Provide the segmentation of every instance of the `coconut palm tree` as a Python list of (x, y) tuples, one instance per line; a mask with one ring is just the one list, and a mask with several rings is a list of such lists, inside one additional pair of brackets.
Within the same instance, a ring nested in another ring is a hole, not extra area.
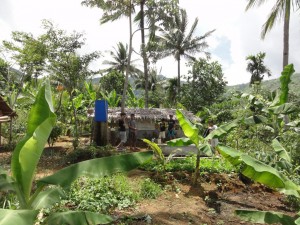
[[(165, 80), (162, 76), (159, 76), (159, 73), (158, 73), (156, 68), (152, 68), (149, 70), (148, 85), (149, 83), (148, 87), (148, 92), (149, 90), (154, 91), (158, 85), (162, 85)], [(145, 78), (142, 73), (137, 78), (134, 83), (135, 83), (135, 88), (138, 89), (146, 89), (146, 85)]]
[[(128, 64), (128, 47), (127, 43), (125, 46), (122, 42), (119, 42), (116, 48), (114, 48), (114, 51), (109, 51), (109, 55), (111, 56), (112, 60), (106, 60), (102, 63), (110, 66), (109, 67), (103, 71), (108, 72), (115, 70), (121, 73), (125, 76), (125, 74)], [(136, 77), (139, 73), (143, 73), (134, 65), (134, 62), (137, 60), (134, 60), (130, 62), (129, 68), (129, 72), (132, 77)]]
[[(273, 27), (276, 21), (283, 19), (284, 23), (284, 29), (283, 60), (283, 69), (287, 64), (288, 66), (289, 48), (289, 29), (290, 19), (291, 7), (293, 6), (297, 6), (295, 7), (300, 8), (300, 0), (276, 0), (275, 4), (272, 8), (271, 12), (268, 17), (262, 28), (261, 37), (263, 39), (264, 39), (266, 35)], [(259, 6), (268, 1), (264, 0), (248, 0), (248, 3), (246, 7), (246, 11), (251, 8), (255, 6)]]
[(204, 51), (209, 46), (205, 40), (214, 30), (208, 32), (202, 36), (194, 36), (198, 22), (198, 18), (196, 18), (189, 32), (187, 31), (188, 19), (186, 11), (187, 10), (181, 9), (177, 12), (176, 12), (172, 20), (171, 25), (167, 30), (162, 31), (162, 35), (158, 36), (161, 44), (159, 51), (159, 58), (163, 58), (168, 56), (173, 55), (178, 63), (177, 93), (179, 94), (180, 90), (180, 64), (181, 56), (185, 57), (189, 59), (193, 60), (196, 59), (192, 56), (197, 53), (202, 52), (209, 54), (209, 53)]
[(250, 86), (256, 82), (261, 83), (262, 79), (263, 79), (265, 74), (266, 74), (271, 77), (271, 73), (269, 69), (264, 64), (265, 53), (264, 53), (261, 52), (256, 55), (250, 55), (246, 57), (246, 60), (248, 60), (248, 62), (246, 70), (251, 73), (251, 75)]

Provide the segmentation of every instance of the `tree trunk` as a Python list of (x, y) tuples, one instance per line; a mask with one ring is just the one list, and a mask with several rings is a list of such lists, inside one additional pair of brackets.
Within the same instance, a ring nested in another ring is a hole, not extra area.
[(125, 75), (125, 79), (123, 93), (121, 105), (121, 112), (125, 112), (125, 104), (126, 96), (128, 85), (129, 70), (130, 66), (132, 51), (132, 27), (131, 14), (132, 4), (131, 0), (130, 0), (129, 4), (129, 36), (130, 34), (129, 43), (129, 50), (127, 64)]
[(287, 0), (286, 3), (285, 14), (284, 21), (284, 25), (283, 44), (283, 69), (287, 64), (288, 66), (289, 50), (289, 33), (290, 15), (290, 10), (291, 4), (290, 0)]
[(144, 70), (145, 88), (145, 108), (148, 108), (148, 74), (148, 70), (147, 68), (148, 62), (145, 49), (145, 36), (144, 19), (144, 8), (145, 0), (141, 0), (140, 4), (141, 12), (141, 20), (140, 24), (141, 28), (141, 43), (142, 43), (141, 47), (143, 62)]
[[(181, 60), (179, 55), (178, 62), (178, 71), (177, 86), (177, 94), (176, 99), (180, 98), (179, 97), (180, 91), (180, 60)], [(177, 99), (176, 102), (177, 104)]]

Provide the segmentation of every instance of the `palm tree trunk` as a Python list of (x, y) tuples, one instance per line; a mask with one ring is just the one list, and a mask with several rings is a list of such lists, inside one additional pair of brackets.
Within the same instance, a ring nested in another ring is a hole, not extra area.
[(140, 4), (141, 12), (141, 38), (142, 46), (141, 46), (143, 61), (144, 66), (144, 70), (145, 88), (145, 108), (148, 108), (148, 79), (147, 58), (145, 48), (145, 37), (144, 20), (144, 8), (145, 0), (141, 0)]
[[(285, 66), (288, 65), (289, 53), (289, 33), (290, 15), (290, 10), (291, 4), (290, 0), (286, 0), (285, 16), (284, 19), (284, 35), (283, 57), (283, 70)], [(289, 123), (289, 117), (288, 115), (284, 115), (285, 129), (287, 128), (286, 124)]]
[(177, 97), (176, 98), (178, 99), (180, 92), (180, 57), (179, 55), (178, 62), (178, 72), (177, 87)]
[(288, 66), (289, 50), (289, 32), (290, 16), (290, 12), (291, 2), (290, 0), (286, 0), (285, 16), (284, 19), (284, 35), (283, 42), (284, 40), (283, 46), (284, 44), (283, 51), (283, 69), (287, 64)]
[(129, 33), (130, 37), (129, 42), (129, 49), (127, 65), (125, 75), (125, 79), (123, 93), (121, 105), (121, 112), (125, 112), (125, 104), (126, 96), (128, 85), (129, 70), (130, 66), (132, 51), (132, 23), (131, 14), (132, 4), (131, 0), (130, 0), (129, 5)]

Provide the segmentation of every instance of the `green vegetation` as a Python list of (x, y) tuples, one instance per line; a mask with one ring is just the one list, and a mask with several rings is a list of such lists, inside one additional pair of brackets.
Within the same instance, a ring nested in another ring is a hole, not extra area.
[[(11, 41), (4, 40), (0, 47), (0, 89), (1, 95), (18, 116), (9, 123), (1, 125), (1, 132), (6, 141), (5, 150), (12, 151), (10, 170), (0, 169), (0, 202), (2, 206), (0, 213), (0, 224), (30, 225), (39, 222), (47, 224), (103, 224), (113, 222), (113, 217), (99, 213), (110, 213), (116, 208), (122, 209), (133, 206), (141, 198), (155, 198), (170, 185), (174, 191), (178, 181), (174, 175), (193, 174), (192, 184), (197, 186), (202, 175), (208, 176), (213, 173), (236, 173), (286, 195), (285, 202), (299, 211), (300, 187), (300, 127), (300, 110), (299, 106), (300, 74), (295, 74), (293, 64), (287, 65), (288, 26), (291, 3), (299, 10), (299, 1), (279, 1), (263, 28), (262, 37), (272, 28), (275, 20), (284, 15), (285, 34), (283, 61), (284, 69), (279, 79), (263, 81), (264, 75), (270, 72), (264, 63), (265, 54), (249, 55), (247, 69), (251, 74), (250, 84), (226, 87), (221, 64), (210, 60), (206, 38), (213, 34), (214, 29), (201, 36), (194, 36), (198, 23), (197, 17), (189, 30), (187, 20), (188, 16), (185, 10), (180, 8), (178, 0), (138, 1), (84, 0), (82, 4), (89, 7), (96, 7), (102, 11), (101, 23), (117, 20), (123, 16), (128, 18), (130, 35), (128, 43), (119, 42), (99, 70), (95, 71), (90, 68), (101, 55), (98, 51), (85, 54), (78, 54), (86, 42), (82, 33), (69, 33), (57, 27), (49, 21), (42, 21), (43, 32), (37, 36), (21, 31), (12, 32)], [(110, 107), (128, 107), (137, 108), (160, 107), (177, 108), (176, 116), (185, 137), (167, 142), (171, 146), (185, 146), (194, 144), (198, 154), (175, 160), (173, 153), (168, 157), (164, 156), (158, 144), (143, 139), (155, 152), (155, 160), (151, 161), (153, 153), (149, 151), (130, 154), (116, 153), (110, 145), (99, 147), (80, 142), (80, 136), (90, 136), (93, 120), (88, 115), (96, 99), (106, 99)], [(36, 171), (46, 143), (53, 146), (58, 137), (67, 135), (72, 139), (73, 147), (64, 159), (68, 166), (50, 175), (35, 180)], [(277, 212), (237, 210), (237, 215), (246, 220), (262, 223), (300, 224), (299, 215), (293, 217)], [(169, 79), (161, 75), (155, 63), (166, 56), (174, 56), (177, 62), (177, 77)], [(137, 181), (138, 185), (132, 185), (122, 173), (138, 167), (150, 173), (153, 177)], [(219, 127), (206, 137), (202, 137), (206, 121), (214, 119)], [(197, 114), (202, 120), (202, 124), (189, 121), (179, 108), (184, 108)], [(137, 31), (141, 33), (141, 48), (133, 50), (132, 46), (133, 36)], [(181, 74), (181, 57), (187, 57), (189, 70), (184, 78)], [(132, 56), (137, 51), (144, 64), (143, 71), (136, 66)], [(256, 5), (261, 5), (264, 1), (248, 0), (247, 10)], [(210, 145), (211, 138), (218, 138), (220, 144), (213, 150)], [(196, 58), (199, 52), (206, 53), (206, 58)], [(96, 83), (94, 75), (101, 76)]]

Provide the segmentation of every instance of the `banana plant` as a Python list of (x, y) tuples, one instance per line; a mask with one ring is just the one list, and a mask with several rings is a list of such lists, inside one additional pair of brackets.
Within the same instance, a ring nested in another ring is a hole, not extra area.
[(171, 153), (168, 157), (165, 157), (162, 150), (159, 146), (159, 145), (154, 142), (151, 141), (147, 139), (142, 139), (142, 141), (146, 143), (152, 149), (158, 160), (162, 166), (163, 168), (163, 172), (167, 171), (166, 170), (166, 164), (171, 161), (178, 151), (180, 151), (180, 149), (177, 149)]
[[(219, 145), (217, 148), (221, 155), (230, 162), (233, 166), (240, 166), (242, 174), (255, 181), (263, 184), (269, 187), (287, 195), (291, 195), (300, 198), (300, 186), (294, 183), (276, 169), (255, 159), (251, 157), (246, 154), (236, 151), (236, 150), (226, 146)], [(294, 218), (288, 215), (276, 212), (263, 211), (249, 210), (235, 210), (236, 213), (241, 219), (257, 223), (265, 223), (269, 224), (276, 223), (280, 223), (284, 225), (300, 225), (300, 217)], [(273, 142), (275, 146), (278, 153), (288, 160), (288, 156), (279, 143)]]
[(189, 120), (181, 111), (177, 109), (176, 112), (176, 116), (183, 131), (186, 137), (187, 138), (180, 138), (169, 141), (166, 143), (170, 146), (187, 146), (193, 144), (196, 146), (197, 150), (197, 157), (195, 170), (194, 175), (193, 184), (194, 186), (197, 182), (199, 176), (200, 162), (200, 156), (204, 154), (207, 155), (211, 156), (213, 154), (212, 153), (208, 140), (199, 135), (199, 130), (196, 125), (195, 125), (191, 122)]
[[(96, 159), (81, 162), (62, 169), (49, 176), (43, 178), (36, 181), (34, 179), (38, 163), (49, 135), (56, 120), (56, 116), (54, 113), (49, 80), (39, 91), (29, 114), (28, 123), (27, 134), (17, 145), (12, 154), (11, 167), (11, 176), (0, 167), (0, 190), (5, 191), (11, 191), (15, 193), (19, 202), (19, 207), (17, 210), (7, 209), (0, 209), (0, 225), (31, 225), (35, 224), (38, 215), (41, 209), (49, 207), (58, 202), (65, 197), (64, 193), (68, 190), (72, 182), (81, 176), (94, 177), (98, 177), (106, 175), (110, 175), (114, 173), (128, 171), (135, 168), (146, 161), (151, 160), (153, 153), (149, 151), (140, 153), (127, 154)], [(55, 224), (72, 224), (76, 225), (95, 224), (106, 224), (112, 222), (113, 218), (107, 215), (84, 211), (69, 211), (65, 212), (52, 213), (46, 218), (45, 223), (50, 225)], [(48, 184), (53, 187), (47, 189)]]
[(117, 93), (115, 90), (113, 90), (109, 93), (100, 91), (102, 97), (108, 102), (109, 107), (118, 107), (119, 104), (121, 100), (121, 98)]

